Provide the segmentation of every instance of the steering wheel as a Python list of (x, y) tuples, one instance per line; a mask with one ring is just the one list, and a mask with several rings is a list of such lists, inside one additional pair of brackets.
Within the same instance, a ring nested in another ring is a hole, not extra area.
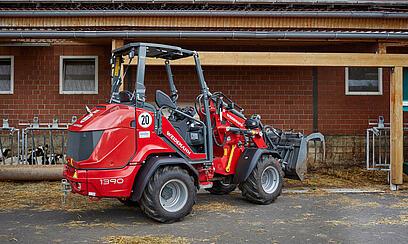
[(125, 91), (120, 91), (119, 94), (119, 99), (121, 103), (124, 102), (131, 102), (133, 100), (134, 96), (135, 95), (131, 92), (127, 90), (123, 90)]

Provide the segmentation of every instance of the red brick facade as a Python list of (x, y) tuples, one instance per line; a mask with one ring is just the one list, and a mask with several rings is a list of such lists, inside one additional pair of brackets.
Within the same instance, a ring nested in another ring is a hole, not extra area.
[[(110, 71), (109, 59), (110, 47), (102, 46), (53, 46), (49, 47), (0, 47), (0, 55), (9, 55), (14, 56), (14, 95), (0, 95), (0, 118), (8, 117), (11, 126), (17, 126), (18, 122), (31, 122), (34, 116), (39, 116), (40, 122), (51, 122), (53, 117), (58, 117), (60, 121), (68, 122), (74, 113), (76, 115), (84, 113), (84, 104), (92, 105), (96, 103), (104, 102), (108, 95), (110, 89), (109, 85)], [(59, 64), (61, 55), (93, 55), (99, 57), (99, 95), (65, 95), (59, 94)]]
[[(62, 121), (69, 121), (72, 115), (81, 115), (84, 111), (84, 105), (92, 105), (103, 102), (108, 98), (110, 87), (110, 67), (109, 62), (110, 46), (53, 46), (49, 47), (0, 47), (0, 55), (14, 55), (14, 95), (0, 95), (0, 118), (9, 118), (11, 126), (15, 126), (20, 122), (30, 122), (37, 114), (42, 122), (50, 122), (55, 115)], [(287, 129), (291, 128), (309, 133), (313, 127), (313, 95), (312, 68), (304, 67), (212, 67), (204, 67), (206, 79), (212, 91), (222, 91), (243, 107), (246, 114), (256, 113), (261, 115), (265, 122), (274, 126)], [(389, 71), (384, 71), (383, 96), (345, 96), (344, 68), (340, 67), (336, 68), (320, 67), (318, 71), (318, 102), (319, 130), (328, 135), (347, 134), (363, 134), (367, 126), (368, 119), (373, 119), (383, 114), (389, 122)], [(99, 95), (59, 95), (59, 59), (60, 55), (90, 55), (99, 57)], [(194, 68), (185, 66), (173, 67), (176, 84), (180, 94), (180, 101), (192, 103), (199, 90)], [(168, 92), (168, 86), (164, 67), (148, 67), (146, 77), (147, 101), (154, 101), (154, 92), (157, 88)]]

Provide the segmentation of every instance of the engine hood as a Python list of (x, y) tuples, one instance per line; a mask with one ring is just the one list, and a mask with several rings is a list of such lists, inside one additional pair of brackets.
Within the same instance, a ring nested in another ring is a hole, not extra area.
[(121, 127), (131, 127), (131, 124), (135, 117), (135, 107), (119, 104), (101, 104), (92, 108), (91, 112), (82, 116), (74, 123), (68, 127), (68, 131), (74, 131), (78, 132), (81, 131), (85, 131), (104, 130)]

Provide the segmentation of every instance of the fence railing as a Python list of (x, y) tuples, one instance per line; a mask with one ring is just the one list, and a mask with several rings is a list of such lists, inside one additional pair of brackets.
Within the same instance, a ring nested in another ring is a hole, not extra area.
[(7, 119), (3, 119), (3, 124), (0, 128), (0, 164), (7, 165), (23, 164), (34, 165), (42, 165), (63, 164), (65, 161), (65, 157), (67, 137), (67, 129), (70, 124), (76, 121), (76, 116), (74, 115), (69, 123), (59, 123), (58, 119), (53, 119), (52, 123), (40, 123), (38, 117), (34, 117), (33, 121), (29, 123), (19, 123), (19, 129), (9, 126)]
[[(369, 126), (373, 127), (366, 129), (366, 164), (368, 170), (381, 170), (390, 171), (390, 123), (384, 123), (384, 119), (381, 115), (377, 121), (369, 121)], [(404, 138), (406, 139), (408, 136), (408, 123), (404, 123)]]
[(10, 126), (8, 122), (8, 119), (3, 119), (2, 127), (0, 127), (0, 164), (10, 164), (8, 165), (14, 164), (19, 162), (20, 156), (19, 151), (20, 153), (20, 130)]

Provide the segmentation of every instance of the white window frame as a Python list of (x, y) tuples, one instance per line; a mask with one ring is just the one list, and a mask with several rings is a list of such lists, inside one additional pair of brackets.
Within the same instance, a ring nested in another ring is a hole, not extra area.
[(403, 106), (407, 106), (408, 108), (408, 101), (403, 101)]
[[(59, 79), (59, 94), (98, 94), (98, 56), (60, 56), (60, 67), (59, 74), (60, 72)], [(95, 61), (95, 90), (93, 91), (64, 91), (63, 88), (63, 77), (64, 79), (63, 68), (64, 60), (68, 60), (70, 59), (94, 59)]]
[(379, 87), (379, 91), (377, 92), (359, 92), (349, 91), (349, 67), (346, 67), (345, 70), (345, 94), (348, 95), (383, 95), (383, 70), (382, 68), (378, 68), (378, 75)]
[(0, 94), (14, 94), (14, 56), (0, 56), (0, 59), (9, 59), (11, 60), (11, 64), (10, 81), (10, 90), (8, 91), (0, 91)]

